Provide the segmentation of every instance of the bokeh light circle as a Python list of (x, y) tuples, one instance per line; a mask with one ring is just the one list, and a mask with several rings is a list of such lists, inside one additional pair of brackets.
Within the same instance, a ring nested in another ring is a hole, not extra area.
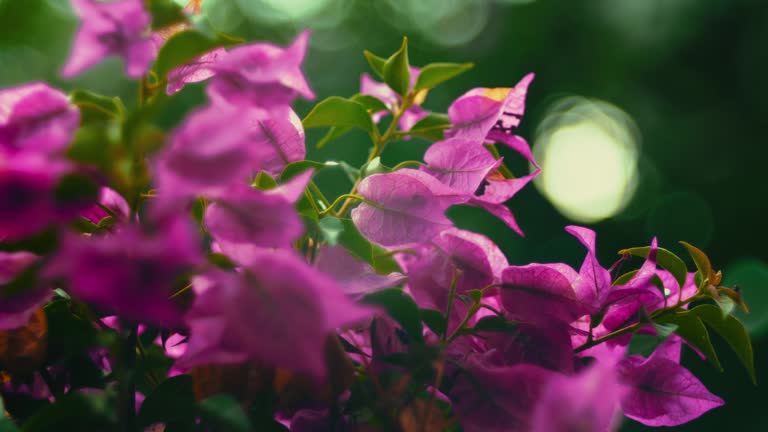
[(621, 109), (607, 102), (575, 97), (567, 97), (555, 103), (538, 129), (534, 149), (534, 153), (542, 168), (542, 173), (535, 181), (536, 185), (559, 212), (572, 220), (583, 223), (591, 223), (616, 215), (629, 203), (637, 186), (638, 136), (637, 129), (632, 119)]

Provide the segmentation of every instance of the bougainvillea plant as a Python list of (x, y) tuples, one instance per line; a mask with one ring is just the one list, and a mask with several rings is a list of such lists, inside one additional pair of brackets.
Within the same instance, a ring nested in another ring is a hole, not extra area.
[[(701, 250), (683, 242), (697, 268), (691, 273), (681, 259), (651, 240), (649, 245), (621, 250), (618, 262), (606, 268), (596, 257), (597, 234), (584, 226), (565, 228), (587, 251), (580, 269), (561, 263), (510, 264), (491, 238), (457, 228), (444, 214), (449, 207), (462, 204), (482, 208), (523, 234), (506, 202), (540, 172), (524, 138), (516, 135), (532, 73), (510, 88), (472, 88), (439, 114), (420, 107), (431, 89), (471, 68), (470, 64), (432, 63), (419, 68), (409, 65), (406, 41), (388, 58), (364, 52), (375, 75), (362, 74), (360, 94), (324, 99), (301, 120), (290, 106), (296, 97), (315, 98), (301, 67), (311, 33), (303, 31), (288, 46), (246, 41), (194, 27), (188, 17), (199, 10), (199, 0), (184, 11), (168, 0), (70, 0), (81, 23), (61, 76), (71, 77), (113, 55), (123, 58), (126, 75), (138, 80), (139, 102), (129, 111), (119, 98), (78, 89), (67, 94), (40, 81), (0, 90), (0, 427), (3, 431), (430, 431), (606, 431), (619, 429), (623, 416), (649, 426), (674, 426), (688, 422), (725, 403), (679, 363), (683, 346), (720, 368), (709, 332), (724, 338), (755, 380), (749, 335), (730, 311), (746, 307), (737, 291), (720, 285), (722, 278)], [(340, 162), (306, 160), (306, 128), (329, 128), (319, 147), (357, 127), (370, 136), (369, 160), (359, 169)], [(379, 157), (389, 142), (414, 137), (433, 142), (420, 161), (405, 161), (387, 168)], [(159, 118), (190, 82), (205, 88), (208, 100), (170, 127)], [(319, 171), (341, 169), (350, 176), (350, 193), (328, 198), (312, 180)], [(514, 176), (499, 155), (498, 147), (533, 166), (530, 175)], [(636, 256), (637, 269), (621, 274), (619, 267)]]

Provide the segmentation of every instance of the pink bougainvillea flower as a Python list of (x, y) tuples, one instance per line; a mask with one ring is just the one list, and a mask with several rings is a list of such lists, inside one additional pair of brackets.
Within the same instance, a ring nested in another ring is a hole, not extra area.
[(498, 173), (490, 173), (483, 181), (468, 204), (482, 208), (501, 220), (509, 227), (522, 236), (523, 233), (510, 209), (504, 204), (540, 173), (540, 169), (533, 157), (527, 142), (519, 136), (503, 135), (497, 140), (521, 154), (535, 167), (534, 171), (527, 175), (515, 178), (505, 178)]
[(424, 161), (428, 164), (422, 170), (427, 172), (443, 183), (465, 194), (474, 195), (488, 176), (503, 162), (494, 158), (486, 149), (474, 142), (459, 138), (452, 138), (433, 143), (424, 154)]
[(299, 35), (289, 47), (284, 48), (268, 43), (253, 43), (232, 49), (222, 60), (212, 64), (208, 67), (216, 74), (208, 86), (208, 92), (212, 99), (219, 102), (242, 106), (253, 105), (267, 108), (288, 105), (299, 95), (311, 100), (315, 96), (300, 69), (307, 47), (309, 32), (305, 31)]
[(504, 285), (501, 291), (501, 301), (506, 312), (514, 319), (537, 324), (545, 324), (552, 321), (568, 324), (573, 322), (582, 316), (590, 312), (590, 308), (579, 299), (572, 282), (579, 277), (573, 269), (564, 264), (540, 264), (534, 263), (523, 266), (509, 266), (502, 274), (502, 281)]
[[(170, 95), (179, 91), (187, 84), (201, 82), (210, 78), (215, 75), (215, 71), (210, 66), (222, 60), (228, 54), (224, 48), (217, 48), (208, 52), (188, 63), (177, 67), (170, 71), (167, 76), (167, 80), (166, 93)], [(191, 28), (191, 24), (182, 22), (174, 24), (159, 30), (152, 35), (152, 40), (158, 52), (166, 42), (169, 39), (175, 34)], [(190, 8), (191, 2), (186, 9), (194, 13), (194, 9)]]
[(534, 432), (567, 431), (591, 431), (610, 432), (618, 429), (620, 417), (619, 403), (624, 393), (624, 389), (619, 383), (614, 363), (598, 361), (576, 375), (555, 375), (548, 382), (533, 412), (532, 426), (530, 430)]
[(173, 134), (167, 148), (161, 153), (156, 162), (157, 186), (165, 196), (187, 197), (201, 195), (205, 196), (223, 193), (233, 184), (244, 184), (261, 169), (273, 175), (278, 175), (287, 163), (303, 159), (305, 155), (304, 136), (300, 121), (294, 112), (288, 108), (270, 111), (254, 108), (239, 109), (228, 105), (212, 105), (192, 113)]
[(717, 407), (723, 405), (724, 401), (707, 390), (704, 386), (691, 372), (684, 368), (676, 361), (667, 357), (668, 353), (667, 349), (657, 350), (650, 357), (646, 358), (635, 355), (624, 358), (618, 365), (620, 380), (627, 388), (626, 394), (621, 401), (621, 406), (626, 416), (648, 426), (674, 426), (686, 423)]
[(6, 286), (37, 262), (40, 257), (28, 252), (0, 252), (0, 330), (11, 329), (21, 327), (29, 322), (34, 312), (52, 296), (52, 290), (47, 287), (31, 287), (25, 286), (23, 292), (7, 292)]
[(534, 325), (523, 323), (516, 324), (515, 330), (508, 332), (482, 332), (484, 347), (477, 352), (482, 353), (485, 360), (497, 366), (509, 366), (517, 364), (532, 364), (551, 370), (564, 373), (573, 373), (576, 360), (573, 350), (572, 339), (569, 328), (557, 322), (551, 323), (538, 323)]
[(598, 261), (596, 253), (596, 233), (592, 230), (584, 227), (574, 226), (566, 226), (565, 231), (577, 238), (587, 250), (587, 254), (579, 271), (579, 276), (573, 283), (574, 288), (581, 302), (591, 305), (594, 308), (601, 306), (612, 291), (611, 282), (611, 276), (608, 270), (602, 267)]
[[(394, 110), (398, 105), (402, 103), (402, 97), (392, 90), (384, 83), (373, 80), (367, 73), (361, 74), (360, 89), (360, 93), (366, 95), (374, 96), (384, 103), (390, 111)], [(399, 121), (400, 129), (405, 131), (409, 130), (420, 120), (430, 113), (422, 109), (419, 104), (423, 101), (423, 95), (419, 101), (417, 97), (417, 101), (403, 113)], [(410, 87), (414, 87), (421, 69), (414, 67), (410, 67)], [(388, 112), (382, 111), (373, 114), (374, 121), (378, 123)]]
[(81, 213), (80, 216), (95, 224), (97, 224), (105, 218), (111, 216), (115, 218), (115, 222), (127, 222), (130, 214), (130, 209), (126, 200), (116, 190), (106, 187), (101, 187), (97, 204), (92, 206)]
[[(598, 263), (595, 250), (595, 232), (587, 228), (569, 225), (565, 230), (576, 237), (587, 249), (587, 254), (578, 273), (565, 263), (552, 263), (544, 264), (534, 263), (524, 266), (511, 266), (505, 270), (502, 279), (506, 286), (502, 293), (502, 302), (509, 312), (523, 320), (540, 320), (544, 316), (564, 322), (570, 323), (587, 314), (597, 312), (612, 291), (610, 273)], [(538, 311), (541, 307), (541, 314), (531, 312), (534, 308)], [(523, 297), (527, 301), (519, 301)]]
[(474, 88), (458, 98), (449, 106), (448, 113), (453, 127), (446, 132), (446, 136), (461, 138), (480, 143), (488, 139), (490, 131), (497, 131), (508, 135), (518, 126), (525, 110), (525, 99), (528, 87), (535, 76), (531, 73), (522, 78), (520, 82), (513, 88)]
[(464, 431), (469, 432), (526, 432), (531, 430), (531, 422), (534, 409), (551, 377), (557, 373), (534, 365), (522, 364), (501, 367), (487, 364), (476, 356), (470, 358), (463, 372), (458, 376), (453, 387), (448, 394)]
[(68, 221), (95, 203), (96, 193), (95, 189), (93, 196), (87, 196), (87, 191), (75, 191), (77, 196), (68, 197), (65, 190), (60, 190), (67, 181), (81, 177), (72, 173), (72, 166), (64, 161), (52, 160), (34, 155), (0, 159), (0, 240), (15, 240), (38, 232), (53, 224)]
[(224, 48), (218, 48), (207, 53), (199, 57), (191, 62), (173, 69), (168, 73), (167, 77), (168, 83), (166, 89), (166, 93), (170, 95), (178, 92), (187, 84), (201, 82), (213, 77), (216, 73), (212, 66), (222, 60), (228, 54)]
[(268, 111), (260, 109), (252, 109), (247, 112), (246, 116), (249, 127), (249, 149), (253, 163), (254, 172), (262, 170), (277, 178), (288, 163), (302, 160), (306, 157), (305, 136), (301, 120), (293, 110), (287, 107), (276, 107)]
[(427, 173), (410, 169), (403, 169), (390, 173), (373, 175), (365, 178), (359, 185), (357, 192), (366, 200), (351, 212), (352, 219), (362, 234), (370, 240), (387, 247), (416, 244), (430, 240), (441, 231), (452, 226), (452, 222), (445, 216), (445, 212), (450, 206), (466, 202), (467, 197), (446, 186)]
[(52, 259), (45, 271), (48, 277), (62, 279), (73, 296), (127, 319), (174, 327), (181, 324), (184, 311), (180, 304), (169, 298), (186, 275), (203, 261), (199, 243), (190, 225), (184, 219), (169, 220), (149, 231), (137, 225), (127, 225), (110, 236), (87, 237), (71, 234), (65, 237), (59, 251)]
[(159, 156), (156, 167), (157, 185), (161, 193), (177, 195), (204, 195), (223, 191), (232, 184), (246, 181), (253, 172), (248, 150), (249, 140), (249, 127), (242, 113), (224, 106), (208, 106), (191, 113), (181, 126), (175, 130), (166, 149)]
[[(419, 306), (443, 311), (447, 308), (450, 289), (455, 277), (455, 294), (465, 294), (470, 290), (478, 290), (500, 281), (502, 270), (508, 266), (506, 258), (496, 245), (488, 238), (482, 235), (454, 228), (450, 228), (441, 232), (431, 241), (429, 246), (424, 247), (419, 258), (408, 264), (406, 271), (409, 278), (408, 287)], [(466, 304), (456, 301), (449, 322), (449, 331), (463, 319), (466, 312)]]
[(301, 174), (275, 189), (260, 191), (244, 184), (235, 185), (225, 192), (215, 195), (212, 202), (205, 211), (204, 222), (211, 236), (219, 243), (244, 243), (262, 247), (289, 247), (290, 243), (303, 233), (304, 227), (293, 205), (298, 199), (314, 173), (310, 170)]
[(319, 249), (315, 262), (317, 269), (329, 275), (339, 282), (346, 294), (354, 299), (382, 289), (398, 285), (405, 280), (406, 276), (398, 272), (386, 274), (378, 274), (371, 265), (355, 257), (342, 246), (326, 246)]
[(151, 39), (149, 31), (151, 17), (145, 9), (144, 0), (118, 0), (107, 2), (92, 0), (70, 0), (76, 14), (82, 21), (75, 38), (70, 56), (62, 71), (63, 76), (72, 77), (91, 67), (108, 56), (115, 55), (123, 57), (127, 76), (138, 78), (146, 72), (156, 55), (156, 48)]
[(337, 328), (353, 324), (372, 316), (372, 310), (357, 305), (347, 298), (338, 283), (309, 266), (288, 250), (263, 250), (252, 255), (250, 262), (242, 266), (239, 272), (211, 271), (193, 279), (193, 287), (197, 295), (194, 304), (185, 319), (190, 328), (190, 337), (186, 354), (178, 361), (185, 367), (214, 363), (239, 363), (252, 358), (293, 370), (307, 372), (318, 377), (324, 377), (323, 347), (328, 334)]
[(0, 158), (3, 154), (10, 155), (20, 152), (32, 152), (42, 154), (49, 154), (63, 150), (69, 145), (80, 123), (80, 114), (78, 109), (71, 103), (63, 92), (52, 88), (44, 83), (32, 83), (8, 89), (0, 90)]
[(499, 135), (498, 140), (522, 155), (536, 168), (531, 174), (522, 177), (508, 179), (503, 177), (497, 169), (503, 160), (497, 160), (483, 147), (472, 141), (461, 138), (452, 138), (432, 144), (423, 157), (428, 166), (420, 168), (449, 186), (465, 194), (470, 198), (468, 204), (483, 208), (500, 219), (522, 236), (522, 231), (519, 227), (511, 211), (504, 204), (537, 175), (540, 171), (526, 141), (519, 136)]

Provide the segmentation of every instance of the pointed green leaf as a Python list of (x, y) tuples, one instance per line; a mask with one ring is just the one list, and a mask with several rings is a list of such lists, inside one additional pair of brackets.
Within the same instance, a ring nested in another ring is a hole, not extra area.
[(113, 119), (120, 119), (124, 116), (125, 108), (121, 100), (117, 97), (110, 97), (102, 95), (83, 89), (74, 89), (69, 96), (71, 102), (78, 107), (82, 115), (83, 123), (86, 124), (92, 121), (101, 121)]
[(374, 125), (371, 118), (366, 109), (361, 103), (340, 97), (336, 96), (332, 96), (318, 103), (306, 117), (302, 121), (304, 128), (309, 128), (333, 126), (345, 126), (361, 128), (370, 134), (374, 132)]
[(620, 286), (625, 284), (629, 282), (638, 272), (638, 270), (633, 270), (626, 273), (625, 273), (614, 280), (612, 284), (614, 286)]
[(408, 134), (418, 136), (431, 141), (436, 141), (444, 139), (444, 135), (443, 131), (451, 127), (451, 123), (447, 115), (448, 114), (431, 113), (418, 121), (408, 132)]
[(220, 33), (210, 36), (195, 30), (187, 30), (175, 34), (169, 38), (166, 42), (160, 49), (154, 67), (155, 73), (160, 77), (165, 78), (170, 71), (179, 66), (189, 63), (204, 54), (216, 48), (233, 46), (242, 43), (242, 39)]
[(302, 160), (295, 162), (289, 163), (283, 170), (279, 178), (280, 182), (284, 182), (310, 169), (314, 169), (315, 173), (316, 173), (327, 166), (326, 163), (309, 160)]
[(163, 422), (171, 422), (194, 423), (195, 413), (195, 402), (191, 375), (178, 375), (165, 380), (149, 394), (143, 403), (137, 417), (137, 423), (143, 429), (154, 423)]
[(387, 60), (378, 56), (367, 50), (364, 50), (363, 54), (368, 62), (373, 71), (380, 77), (383, 79), (384, 75), (384, 66)]
[(172, 0), (152, 0), (147, 2), (149, 6), (148, 11), (152, 17), (152, 29), (157, 30), (173, 24), (188, 21), (182, 7), (177, 4)]
[(698, 314), (691, 311), (683, 311), (658, 318), (653, 320), (654, 324), (659, 325), (673, 324), (677, 326), (675, 332), (689, 343), (701, 351), (704, 355), (718, 370), (722, 371), (722, 367), (720, 363), (710, 339), (708, 331), (704, 325)]
[(437, 335), (442, 335), (445, 333), (447, 325), (447, 321), (445, 317), (442, 312), (434, 309), (421, 309), (421, 316), (423, 321), (425, 325)]
[(368, 112), (372, 114), (377, 112), (384, 111), (390, 111), (386, 104), (379, 99), (373, 96), (364, 94), (355, 94), (350, 99), (363, 105)]
[(272, 189), (277, 187), (278, 185), (277, 181), (268, 174), (262, 171), (257, 175), (255, 180), (252, 182), (252, 186), (258, 189), (263, 190), (267, 190)]
[(339, 236), (339, 243), (347, 249), (351, 253), (362, 260), (371, 265), (374, 265), (374, 261), (372, 244), (366, 239), (362, 235), (357, 229), (351, 219), (344, 218), (346, 219), (341, 219), (344, 229)]
[(374, 259), (373, 266), (375, 271), (380, 274), (387, 274), (395, 272), (401, 272), (402, 270), (393, 257), (387, 250), (377, 245), (372, 245), (373, 259)]
[(433, 63), (427, 65), (422, 68), (416, 82), (414, 89), (415, 91), (423, 89), (430, 89), (435, 87), (443, 82), (455, 77), (465, 72), (473, 67), (474, 63)]
[(410, 74), (407, 44), (407, 37), (404, 37), (400, 49), (387, 59), (383, 66), (383, 76), (384, 80), (390, 88), (402, 96), (405, 96), (408, 92), (410, 84)]
[(757, 384), (754, 365), (754, 357), (753, 350), (750, 338), (746, 330), (740, 321), (732, 315), (723, 315), (721, 311), (717, 306), (710, 304), (705, 304), (693, 308), (691, 312), (697, 314), (704, 322), (718, 333), (732, 348), (746, 369), (750, 376), (753, 383)]
[(489, 315), (491, 316), (486, 316), (477, 321), (473, 328), (470, 329), (472, 334), (481, 331), (511, 333), (517, 331), (517, 323), (513, 321), (510, 321), (498, 315)]
[(395, 320), (412, 339), (419, 342), (423, 342), (422, 327), (422, 318), (418, 307), (411, 297), (398, 288), (390, 288), (367, 295), (362, 299), (362, 303), (379, 306), (385, 309), (388, 315)]
[(330, 142), (339, 138), (344, 135), (348, 132), (354, 128), (350, 126), (332, 126), (329, 130), (316, 144), (316, 148), (320, 149)]
[(333, 217), (325, 217), (317, 223), (324, 240), (331, 246), (336, 246), (338, 243), (338, 238), (344, 230), (343, 222), (339, 218)]
[(216, 430), (224, 430), (236, 432), (248, 432), (252, 430), (252, 426), (248, 417), (243, 411), (238, 401), (230, 395), (224, 394), (219, 394), (210, 397), (202, 401), (198, 405), (199, 411), (204, 422), (216, 426)]
[(95, 392), (90, 394), (73, 392), (56, 398), (55, 403), (47, 405), (38, 410), (24, 422), (21, 430), (28, 432), (73, 431), (88, 431), (111, 430), (114, 419), (115, 405), (114, 396), (110, 397), (108, 393)]
[(683, 245), (687, 250), (694, 262), (697, 268), (701, 274), (705, 279), (709, 279), (710, 283), (712, 283), (714, 272), (712, 268), (711, 263), (708, 257), (704, 252), (692, 245), (684, 241), (678, 242)]
[[(657, 264), (671, 273), (681, 288), (684, 286), (687, 279), (687, 268), (684, 262), (678, 256), (666, 249), (662, 248), (658, 248), (657, 251), (656, 260)], [(646, 258), (650, 250), (649, 246), (624, 249), (619, 251), (619, 255), (628, 254), (639, 257)]]

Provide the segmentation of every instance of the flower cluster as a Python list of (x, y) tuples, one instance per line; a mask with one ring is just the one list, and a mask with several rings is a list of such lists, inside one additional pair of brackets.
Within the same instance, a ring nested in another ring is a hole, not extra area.
[[(579, 269), (560, 263), (511, 264), (491, 238), (456, 227), (445, 211), (455, 205), (481, 207), (523, 236), (508, 203), (540, 170), (525, 139), (517, 135), (533, 73), (508, 88), (474, 88), (457, 98), (443, 115), (421, 108), (430, 90), (472, 66), (439, 62), (419, 68), (410, 67), (406, 43), (387, 59), (365, 52), (381, 83), (364, 73), (358, 95), (323, 99), (302, 121), (290, 106), (297, 97), (315, 98), (301, 68), (311, 34), (304, 32), (286, 47), (263, 42), (237, 44), (235, 38), (198, 31), (171, 2), (71, 0), (81, 22), (63, 77), (75, 76), (110, 54), (124, 58), (127, 76), (140, 78), (140, 107), (128, 113), (120, 100), (78, 89), (67, 95), (41, 82), (0, 90), (0, 387), (12, 424), (38, 425), (58, 407), (84, 409), (79, 419), (95, 430), (155, 430), (159, 427), (187, 430), (492, 431), (617, 430), (624, 416), (649, 426), (673, 426), (685, 423), (724, 403), (679, 362), (683, 344), (719, 367), (707, 328), (726, 338), (753, 374), (750, 341), (730, 309), (743, 303), (737, 292), (724, 286), (703, 252), (685, 243), (698, 268), (690, 273), (679, 258), (657, 244), (623, 250), (618, 262), (607, 269), (597, 259), (595, 231), (574, 225), (565, 228), (587, 251)], [(357, 170), (344, 163), (306, 160), (305, 128), (331, 127), (319, 146), (357, 127), (369, 134), (372, 146), (367, 163)], [(157, 113), (191, 82), (205, 86), (208, 100), (168, 131), (158, 126)], [(415, 137), (432, 141), (421, 160), (385, 167), (379, 158), (389, 142)], [(330, 201), (312, 179), (319, 171), (341, 168), (352, 176), (350, 192)], [(514, 176), (498, 150), (510, 157), (522, 157), (531, 167), (531, 174)], [(638, 269), (619, 275), (618, 266), (634, 255), (645, 259)], [(641, 337), (650, 342), (643, 353), (635, 345)], [(199, 11), (200, 2), (190, 2), (190, 12)], [(30, 410), (30, 400), (47, 406)]]

